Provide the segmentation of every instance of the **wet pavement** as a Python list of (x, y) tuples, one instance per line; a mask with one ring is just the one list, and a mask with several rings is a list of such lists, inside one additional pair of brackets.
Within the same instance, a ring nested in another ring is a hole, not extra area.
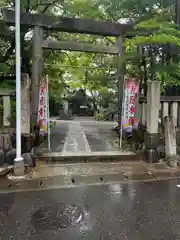
[[(103, 163), (86, 163), (64, 164), (60, 163), (60, 164), (55, 163), (55, 164), (51, 163), (45, 164), (37, 161), (37, 165), (32, 174), (32, 178), (35, 179), (45, 177), (67, 176), (92, 176), (97, 175), (101, 176), (106, 175), (113, 175), (121, 173), (136, 172), (141, 172), (141, 173), (149, 171), (155, 170), (155, 167), (154, 169), (144, 162), (134, 162), (130, 162), (110, 163), (105, 162)], [(161, 169), (165, 166), (161, 164), (162, 165)], [(165, 170), (168, 169), (166, 166)]]
[(7, 240), (11, 239), (18, 240), (45, 240), (58, 239), (77, 240), (84, 240), (88, 239), (93, 240), (109, 240), (113, 239), (132, 240), (157, 240), (162, 239), (167, 240), (171, 239), (176, 240), (180, 240), (180, 206), (179, 202), (180, 196), (180, 178), (171, 180), (147, 181), (133, 183), (131, 182), (102, 185), (97, 185), (75, 186), (70, 188), (64, 187), (57, 189), (46, 189), (40, 190), (35, 188), (30, 191), (24, 189), (24, 192), (0, 193), (0, 239)]
[[(56, 120), (56, 125), (52, 127), (51, 132), (51, 152), (61, 152), (65, 154), (70, 153), (74, 154), (75, 153), (80, 152), (84, 153), (88, 152), (111, 151), (115, 151), (119, 150), (118, 141), (118, 137), (116, 133), (112, 129), (116, 124), (115, 122), (105, 121), (96, 121), (92, 118), (76, 118), (72, 121), (64, 120)], [(48, 142), (46, 141), (40, 146), (39, 151), (45, 152), (48, 148)]]

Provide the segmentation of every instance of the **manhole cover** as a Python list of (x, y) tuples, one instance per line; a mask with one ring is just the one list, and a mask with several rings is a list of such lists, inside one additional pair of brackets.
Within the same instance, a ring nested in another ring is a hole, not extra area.
[(32, 216), (32, 222), (34, 227), (37, 228), (47, 230), (55, 230), (67, 228), (69, 226), (73, 226), (77, 224), (81, 221), (83, 217), (83, 213), (82, 209), (78, 206), (73, 204), (69, 204), (61, 203), (55, 205), (51, 207), (43, 207), (36, 211)]

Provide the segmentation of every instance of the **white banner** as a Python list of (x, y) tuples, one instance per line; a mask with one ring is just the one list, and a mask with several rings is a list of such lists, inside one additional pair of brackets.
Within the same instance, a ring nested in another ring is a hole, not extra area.
[(46, 135), (48, 132), (48, 94), (47, 87), (45, 82), (43, 82), (40, 84), (39, 91), (39, 97), (38, 114), (38, 124), (40, 127), (40, 135)]

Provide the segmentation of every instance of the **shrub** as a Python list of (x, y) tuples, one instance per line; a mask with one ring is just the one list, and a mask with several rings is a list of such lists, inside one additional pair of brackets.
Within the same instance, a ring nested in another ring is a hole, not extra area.
[(94, 118), (99, 121), (102, 120), (104, 120), (104, 115), (102, 114), (96, 114)]

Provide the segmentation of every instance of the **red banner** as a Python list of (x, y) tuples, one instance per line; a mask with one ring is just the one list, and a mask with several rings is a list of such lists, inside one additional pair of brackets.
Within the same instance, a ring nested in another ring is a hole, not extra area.
[(133, 78), (127, 78), (125, 79), (124, 88), (124, 93), (123, 110), (123, 127), (126, 128), (131, 127), (136, 123), (135, 118), (135, 98), (138, 93), (139, 85), (137, 80)]

